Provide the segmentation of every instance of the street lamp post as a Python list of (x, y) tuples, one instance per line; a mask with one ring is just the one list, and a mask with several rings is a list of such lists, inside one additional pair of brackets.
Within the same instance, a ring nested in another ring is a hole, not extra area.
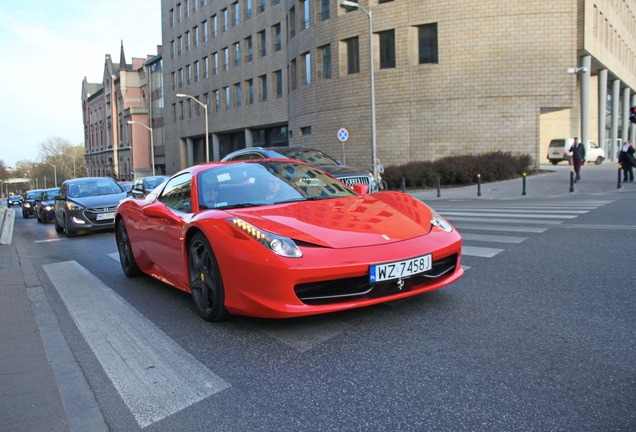
[(208, 105), (200, 101), (195, 97), (190, 95), (178, 93), (175, 97), (182, 98), (189, 98), (193, 100), (201, 106), (203, 107), (205, 116), (205, 152), (206, 162), (210, 162), (209, 151), (209, 140), (208, 117)]
[(340, 6), (344, 8), (356, 8), (361, 10), (368, 16), (369, 22), (369, 35), (370, 69), (370, 82), (371, 104), (372, 150), (372, 171), (374, 179), (377, 183), (378, 179), (377, 154), (376, 125), (376, 109), (375, 96), (374, 73), (373, 37), (373, 20), (371, 11), (366, 9), (356, 2), (345, 0), (340, 3)]
[(57, 188), (58, 186), (57, 181), (56, 166), (49, 162), (44, 162), (46, 163), (52, 166), (53, 166), (54, 170), (54, 179), (55, 187)]
[(149, 131), (150, 135), (151, 157), (151, 161), (152, 175), (155, 176), (155, 161), (154, 148), (153, 133), (153, 129), (150, 127), (142, 123), (135, 121), (128, 121), (127, 123), (131, 125), (133, 124), (137, 124), (145, 128)]

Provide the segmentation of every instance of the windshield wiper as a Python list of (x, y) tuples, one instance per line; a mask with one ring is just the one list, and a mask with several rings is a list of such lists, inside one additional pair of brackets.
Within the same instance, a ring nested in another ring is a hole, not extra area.
[(296, 202), (311, 201), (330, 199), (334, 197), (302, 197), (300, 198), (295, 198), (284, 200), (274, 202), (274, 204), (292, 203)]
[(229, 209), (244, 208), (261, 206), (264, 204), (252, 203), (239, 203), (237, 204), (225, 205), (209, 208), (212, 209)]

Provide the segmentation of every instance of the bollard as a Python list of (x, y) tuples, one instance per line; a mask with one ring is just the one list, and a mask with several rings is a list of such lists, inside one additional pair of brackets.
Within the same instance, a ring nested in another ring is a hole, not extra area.
[(477, 183), (478, 189), (477, 196), (481, 196), (481, 175), (479, 174), (477, 174)]
[(618, 189), (620, 189), (622, 187), (621, 182), (621, 175), (622, 165), (619, 165), (618, 168), (617, 188)]
[(574, 172), (572, 169), (570, 172), (570, 187), (569, 192), (574, 192)]
[(402, 194), (406, 192), (405, 177), (403, 174), (401, 181)]
[(438, 175), (436, 178), (437, 192), (437, 196), (438, 198), (441, 197), (440, 177)]
[(522, 194), (523, 196), (527, 195), (526, 188), (526, 173), (524, 172), (522, 176)]

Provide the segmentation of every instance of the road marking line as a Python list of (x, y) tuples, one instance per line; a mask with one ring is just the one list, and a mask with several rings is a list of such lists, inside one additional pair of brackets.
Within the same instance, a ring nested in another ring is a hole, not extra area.
[(440, 212), (444, 217), (451, 216), (469, 216), (492, 217), (497, 217), (520, 218), (527, 217), (531, 216), (540, 219), (573, 219), (579, 216), (577, 215), (555, 214), (539, 214), (535, 215), (525, 214), (501, 213), (494, 213), (475, 211), (467, 211), (463, 212), (455, 211), (450, 212)]
[(528, 239), (527, 237), (506, 236), (496, 235), (473, 234), (471, 233), (463, 233), (461, 235), (463, 240), (480, 241), (486, 242), (505, 243), (518, 244)]
[(199, 362), (112, 290), (74, 260), (44, 266), (44, 270), (59, 293), (74, 321), (111, 381), (135, 418), (140, 427), (145, 427), (225, 389), (231, 386)]
[(490, 258), (495, 256), (504, 251), (506, 249), (486, 248), (482, 247), (468, 246), (464, 245), (462, 248), (462, 255), (466, 256), (470, 256)]
[(531, 224), (554, 225), (562, 224), (564, 221), (544, 220), (539, 218), (535, 219), (517, 219), (495, 218), (483, 216), (484, 217), (462, 217), (458, 216), (448, 217), (444, 216), (452, 223), (455, 221), (470, 222), (481, 222), (486, 223), (491, 225), (499, 223), (514, 224)]
[(118, 252), (114, 252), (116, 253), (111, 253), (107, 255), (120, 263), (120, 257)]
[(40, 243), (55, 242), (65, 240), (67, 239), (61, 238), (51, 238), (53, 239), (39, 240), (35, 240), (34, 243)]
[(471, 224), (466, 224), (460, 223), (458, 224), (452, 224), (459, 230), (466, 229), (470, 229), (490, 231), (504, 231), (513, 232), (536, 233), (542, 233), (548, 230), (548, 228), (530, 227), (504, 226), (490, 226)]

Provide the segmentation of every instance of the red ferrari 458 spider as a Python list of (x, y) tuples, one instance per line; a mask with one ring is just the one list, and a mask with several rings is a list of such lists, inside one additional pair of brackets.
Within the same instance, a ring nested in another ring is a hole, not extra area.
[(195, 305), (202, 317), (211, 321), (223, 320), (232, 314), (274, 318), (294, 317), (336, 311), (380, 303), (436, 289), (458, 280), (463, 274), (460, 261), (462, 243), (460, 236), (449, 223), (428, 206), (406, 194), (395, 192), (366, 193), (367, 186), (357, 185), (352, 189), (315, 166), (292, 160), (262, 160), (203, 164), (188, 168), (176, 174), (144, 198), (129, 198), (121, 202), (116, 213), (116, 241), (124, 274), (130, 277), (145, 273), (191, 294)]

